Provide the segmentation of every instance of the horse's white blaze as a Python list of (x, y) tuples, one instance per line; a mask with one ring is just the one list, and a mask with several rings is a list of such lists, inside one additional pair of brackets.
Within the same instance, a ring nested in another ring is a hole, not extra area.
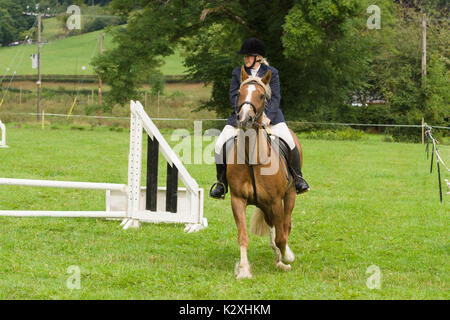
[(249, 85), (247, 91), (247, 96), (245, 101), (251, 101), (251, 99), (253, 91), (257, 90), (256, 89), (255, 85)]
[[(246, 101), (251, 101), (252, 95), (253, 93), (256, 89), (255, 85), (249, 85), (247, 89), (247, 96), (245, 100)], [(251, 106), (248, 104), (244, 104), (242, 108), (242, 113), (243, 111), (242, 118), (242, 119), (246, 119), (246, 118), (248, 114), (251, 109)]]
[(241, 110), (242, 110), (243, 114), (242, 115), (242, 119), (246, 119), (247, 116), (251, 109), (250, 105), (248, 104), (244, 104)]

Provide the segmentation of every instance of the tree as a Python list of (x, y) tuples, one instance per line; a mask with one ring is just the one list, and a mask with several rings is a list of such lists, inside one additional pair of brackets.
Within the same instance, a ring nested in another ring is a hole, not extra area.
[[(364, 60), (366, 42), (353, 41), (346, 32), (354, 27), (355, 19), (360, 19), (362, 9), (356, 0), (328, 0), (319, 2), (306, 0), (298, 1), (283, 0), (265, 1), (250, 0), (244, 1), (185, 1), (181, 0), (167, 1), (114, 1), (110, 4), (114, 12), (128, 18), (128, 26), (113, 33), (119, 46), (93, 61), (98, 71), (114, 81), (110, 83), (113, 87), (112, 101), (122, 103), (130, 99), (130, 94), (136, 94), (136, 88), (143, 79), (139, 75), (141, 68), (132, 69), (137, 65), (147, 65), (151, 70), (161, 65), (161, 57), (172, 54), (177, 46), (183, 49), (190, 77), (212, 85), (212, 97), (203, 107), (216, 110), (222, 117), (231, 113), (228, 96), (229, 83), (232, 69), (242, 63), (242, 58), (235, 54), (244, 39), (253, 36), (257, 37), (266, 42), (268, 61), (280, 71), (281, 91), (282, 98), (281, 107), (288, 115), (298, 115), (300, 111), (303, 116), (327, 112), (335, 105), (344, 103), (349, 92), (360, 84), (367, 64)], [(126, 88), (122, 87), (123, 82), (114, 80), (128, 77)], [(303, 28), (313, 32), (310, 37), (306, 33), (298, 34)], [(296, 47), (297, 41), (302, 41), (302, 46)]]
[[(316, 120), (327, 121), (357, 119), (366, 122), (368, 115), (371, 122), (410, 123), (417, 124), (422, 116), (430, 117), (437, 124), (443, 124), (448, 116), (448, 83), (449, 57), (447, 8), (441, 0), (426, 1), (426, 6), (417, 0), (393, 2), (389, 0), (275, 0), (271, 1), (251, 0), (208, 1), (204, 0), (139, 0), (111, 1), (111, 10), (127, 19), (127, 26), (113, 29), (113, 35), (118, 46), (94, 60), (95, 68), (113, 88), (109, 103), (124, 103), (137, 96), (137, 88), (148, 80), (150, 74), (157, 73), (163, 57), (172, 54), (176, 48), (182, 51), (189, 78), (213, 85), (211, 97), (202, 107), (217, 111), (219, 116), (226, 117), (233, 111), (227, 96), (232, 68), (242, 64), (242, 57), (235, 54), (244, 39), (255, 36), (266, 42), (268, 62), (279, 70), (281, 89), (281, 107), (288, 120)], [(429, 24), (429, 58), (436, 56), (430, 64), (428, 85), (423, 86), (420, 74), (420, 22), (423, 9), (434, 22)], [(356, 109), (349, 106), (350, 97), (359, 95), (362, 103), (372, 97), (383, 98), (387, 103), (381, 110)], [(367, 24), (369, 16), (366, 10), (373, 3), (381, 9), (381, 29), (369, 30)]]
[(0, 43), (4, 46), (14, 41), (14, 40), (16, 36), (16, 31), (13, 26), (13, 21), (11, 16), (7, 10), (5, 9), (0, 9)]
[[(450, 113), (448, 96), (446, 92), (450, 91), (450, 86), (448, 82), (449, 68), (449, 42), (448, 23), (445, 19), (441, 19), (442, 12), (438, 0), (433, 7), (431, 2), (426, 2), (427, 6), (423, 8), (422, 3), (414, 1), (402, 1), (399, 5), (390, 9), (391, 15), (379, 34), (374, 39), (374, 45), (371, 49), (372, 55), (370, 65), (370, 73), (367, 82), (371, 91), (381, 93), (387, 103), (385, 110), (384, 120), (389, 123), (408, 124), (420, 124), (422, 116), (428, 124), (448, 126), (448, 117)], [(426, 79), (422, 79), (421, 70), (422, 31), (422, 12), (427, 14), (427, 74)], [(396, 140), (420, 140), (417, 129), (397, 128), (390, 131)]]
[(26, 16), (22, 15), (22, 10), (26, 8), (26, 5), (34, 5), (34, 1), (28, 0), (19, 0), (14, 2), (10, 0), (0, 0), (0, 42), (2, 45), (6, 45), (12, 42), (24, 40), (21, 36), (21, 33), (31, 28), (35, 20), (35, 16)]

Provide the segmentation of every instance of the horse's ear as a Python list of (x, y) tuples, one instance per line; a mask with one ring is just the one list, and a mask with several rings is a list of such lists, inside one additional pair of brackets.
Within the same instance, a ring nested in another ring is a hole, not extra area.
[(265, 76), (261, 79), (262, 82), (267, 85), (270, 82), (271, 78), (271, 70), (268, 70), (268, 71)]
[(247, 79), (248, 77), (248, 75), (246, 71), (245, 70), (244, 66), (242, 66), (241, 69), (241, 83)]

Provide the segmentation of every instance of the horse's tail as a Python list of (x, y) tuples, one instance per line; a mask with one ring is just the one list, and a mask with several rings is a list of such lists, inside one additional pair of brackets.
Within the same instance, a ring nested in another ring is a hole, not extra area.
[(264, 213), (261, 209), (257, 208), (255, 208), (255, 209), (252, 216), (250, 224), (250, 232), (251, 232), (256, 235), (260, 236), (264, 236), (269, 235), (270, 231), (270, 227), (269, 226), (266, 222), (264, 218)]

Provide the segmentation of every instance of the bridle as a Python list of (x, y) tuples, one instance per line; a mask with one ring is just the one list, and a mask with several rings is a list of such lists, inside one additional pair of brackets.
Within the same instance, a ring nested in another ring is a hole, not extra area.
[[(264, 91), (264, 102), (263, 107), (258, 113), (256, 107), (252, 101), (247, 101), (247, 100), (243, 102), (237, 107), (236, 114), (240, 113), (241, 109), (244, 104), (249, 104), (255, 114), (255, 119), (254, 117), (253, 123), (261, 117), (261, 116), (267, 108), (268, 106), (268, 101), (267, 97), (266, 90), (261, 84), (256, 81), (251, 81), (245, 84), (255, 84), (260, 86), (263, 87)], [(240, 94), (238, 91), (238, 95), (236, 97), (236, 101), (237, 103)]]
[(257, 62), (261, 62), (261, 59), (256, 60), (258, 59), (256, 59), (257, 55), (250, 55), (248, 56), (253, 56), (254, 58), (253, 62), (251, 66), (248, 68), (252, 69), (256, 63)]

